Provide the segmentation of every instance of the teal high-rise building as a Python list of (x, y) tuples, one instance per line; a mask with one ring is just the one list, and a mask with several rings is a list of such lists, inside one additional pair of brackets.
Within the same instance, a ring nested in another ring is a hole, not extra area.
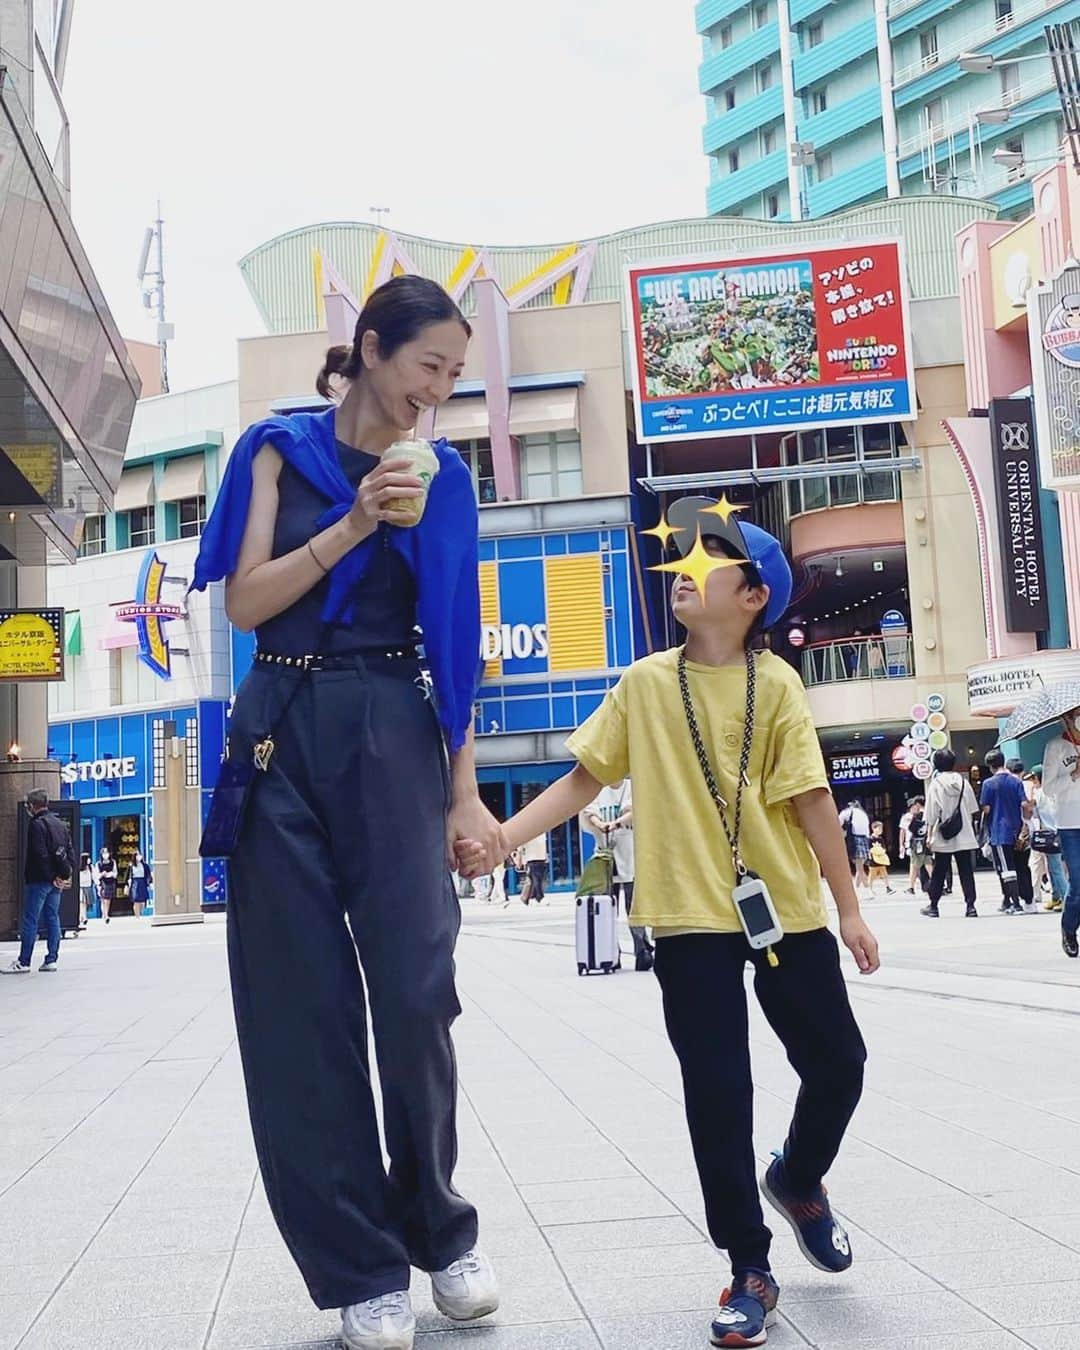
[[(710, 162), (708, 214), (783, 219), (815, 218), (873, 199), (916, 192), (988, 198), (1007, 216), (1024, 215), (1031, 209), (1030, 175), (1054, 157), (1065, 129), (1046, 45), (1044, 26), (1080, 19), (1079, 0), (789, 0), (699, 0), (695, 21), (704, 45), (699, 84), (708, 104), (703, 143)], [(976, 73), (961, 66), (959, 56), (978, 55), (989, 69)], [(994, 159), (994, 151), (1009, 152), (1007, 164)]]

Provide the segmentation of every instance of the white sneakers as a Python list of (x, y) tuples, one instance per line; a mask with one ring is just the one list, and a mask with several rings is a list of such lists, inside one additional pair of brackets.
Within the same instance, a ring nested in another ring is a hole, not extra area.
[(472, 1248), (442, 1271), (431, 1272), (432, 1289), (435, 1306), (443, 1315), (453, 1320), (464, 1321), (483, 1317), (495, 1311), (499, 1305), (499, 1295), (496, 1275), (490, 1259), (478, 1248)]
[[(408, 1291), (395, 1291), (343, 1309), (342, 1341), (347, 1350), (412, 1350), (416, 1324)], [(499, 1307), (499, 1296), (496, 1275), (491, 1261), (477, 1248), (473, 1248), (443, 1270), (431, 1273), (433, 1298), (438, 1311), (454, 1321), (468, 1321), (488, 1315)]]
[(30, 973), (31, 969), (31, 965), (23, 965), (17, 958), (6, 966), (0, 967), (0, 974), (15, 974)]
[(342, 1341), (347, 1350), (412, 1350), (414, 1340), (415, 1322), (408, 1291), (399, 1291), (380, 1296), (346, 1308), (342, 1312)]

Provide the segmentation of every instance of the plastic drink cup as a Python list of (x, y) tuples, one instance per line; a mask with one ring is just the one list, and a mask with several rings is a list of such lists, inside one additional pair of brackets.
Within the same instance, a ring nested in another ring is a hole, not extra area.
[(425, 490), (422, 496), (391, 499), (385, 503), (385, 509), (411, 517), (405, 524), (415, 526), (421, 521), (426, 506), (427, 494), (431, 483), (439, 470), (438, 458), (430, 443), (422, 439), (409, 439), (392, 443), (383, 456), (388, 460), (409, 460), (410, 468), (401, 472), (406, 472), (420, 479)]

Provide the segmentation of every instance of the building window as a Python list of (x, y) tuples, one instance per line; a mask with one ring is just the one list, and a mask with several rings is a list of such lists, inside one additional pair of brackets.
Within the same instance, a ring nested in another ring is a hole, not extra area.
[(734, 109), (736, 105), (736, 92), (734, 86), (730, 86), (723, 90), (721, 96), (726, 110), (730, 111)]
[(82, 540), (78, 552), (78, 557), (85, 557), (98, 556), (106, 551), (105, 517), (101, 515), (94, 515), (85, 517)]
[(834, 172), (831, 152), (824, 151), (817, 154), (815, 161), (817, 179), (819, 182), (824, 181), (832, 177)]
[(943, 114), (943, 105), (941, 99), (934, 99), (924, 105), (924, 126), (932, 139), (936, 139), (940, 134), (943, 128), (944, 119)]
[(996, 28), (1003, 29), (1012, 24), (1014, 16), (1013, 0), (995, 0), (996, 18)]
[(760, 153), (763, 158), (773, 154), (776, 149), (776, 128), (765, 128), (760, 133)]
[[(1007, 181), (1011, 183), (1023, 180), (1026, 176), (1026, 165), (1022, 162), (1018, 164), (1007, 166)], [(1023, 156), (1024, 152), (1024, 144), (1022, 138), (1018, 137), (1005, 141), (1003, 147), (1008, 153)]]
[(823, 22), (815, 22), (808, 25), (806, 29), (806, 38), (805, 45), (807, 49), (812, 49), (822, 44), (824, 37)]
[(199, 783), (199, 751), (198, 722), (197, 718), (190, 718), (185, 720), (185, 787), (197, 787)]
[(812, 91), (811, 98), (811, 109), (813, 115), (818, 115), (827, 111), (828, 103), (827, 92), (825, 88)]
[(155, 511), (153, 507), (142, 507), (117, 514), (117, 543), (119, 548), (133, 548), (147, 547), (155, 543)]
[(765, 214), (767, 219), (774, 219), (778, 217), (780, 213), (780, 203), (779, 194), (775, 193), (771, 193), (766, 195), (765, 202)]
[(157, 789), (166, 788), (166, 764), (165, 721), (157, 720), (152, 723), (152, 778), (151, 787)]
[(733, 32), (731, 24), (722, 26), (720, 31), (719, 40), (721, 50), (727, 50), (732, 46), (733, 40)]
[(764, 93), (772, 87), (773, 79), (773, 73), (771, 65), (767, 63), (758, 67), (757, 72), (757, 87), (759, 93)]
[[(868, 502), (899, 501), (901, 497), (899, 475), (895, 469), (887, 467), (898, 455), (903, 435), (892, 424), (875, 424), (856, 427), (833, 427), (800, 433), (785, 451), (785, 463), (789, 465), (821, 465), (821, 476), (787, 481), (788, 510), (791, 516), (831, 507)], [(865, 467), (862, 473), (830, 476), (827, 471), (829, 465), (860, 463)]]
[(739, 152), (737, 148), (728, 152), (728, 165), (729, 173), (736, 173), (739, 169)]
[(1009, 106), (1019, 101), (1021, 82), (1021, 75), (1018, 67), (1014, 63), (1001, 66), (1000, 73), (1002, 93), (1002, 101), (1005, 106)]
[(573, 429), (521, 438), (521, 457), (524, 498), (528, 500), (552, 498), (566, 498), (580, 496), (583, 490), (581, 442), (579, 432)]
[(920, 51), (923, 69), (934, 67), (938, 62), (938, 35), (936, 27), (931, 27), (920, 34)]
[(178, 538), (198, 538), (206, 522), (206, 497), (201, 495), (179, 500), (176, 504)]
[(769, 21), (769, 5), (767, 4), (758, 4), (754, 6), (752, 14), (753, 29), (758, 30), (766, 26)]
[(480, 504), (488, 504), (497, 501), (497, 496), (490, 439), (480, 439), (459, 444), (457, 448), (469, 467), (477, 499)]

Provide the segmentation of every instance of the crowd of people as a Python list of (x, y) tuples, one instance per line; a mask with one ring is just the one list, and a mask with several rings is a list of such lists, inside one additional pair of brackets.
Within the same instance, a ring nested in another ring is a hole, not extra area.
[[(958, 878), (967, 918), (978, 918), (975, 867), (979, 855), (994, 867), (1003, 894), (998, 912), (1004, 915), (1032, 914), (1039, 910), (1061, 914), (1062, 949), (1071, 959), (1080, 955), (1077, 933), (1080, 926), (1080, 776), (1076, 748), (1080, 737), (1079, 708), (1067, 715), (1064, 734), (1052, 739), (1045, 748), (1044, 761), (1028, 770), (1021, 759), (1007, 759), (999, 748), (985, 756), (986, 774), (977, 797), (969, 776), (958, 771), (955, 753), (948, 749), (937, 750), (925, 794), (910, 797), (898, 828), (899, 860), (908, 864), (908, 895), (924, 894), (928, 901), (920, 913), (929, 918), (940, 918), (940, 899), (952, 892), (954, 874)], [(859, 800), (853, 800), (839, 814), (855, 884), (861, 896), (871, 895), (879, 882), (892, 894), (883, 822), (872, 821)]]

